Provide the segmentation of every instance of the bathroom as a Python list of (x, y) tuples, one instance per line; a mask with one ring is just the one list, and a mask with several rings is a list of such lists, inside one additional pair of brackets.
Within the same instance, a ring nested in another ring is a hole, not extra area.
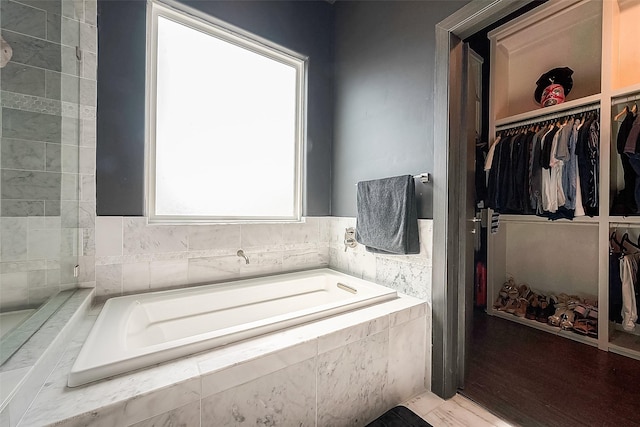
[[(282, 357), (293, 361), (287, 368), (315, 376), (323, 356), (339, 349), (356, 358), (370, 353), (383, 355), (352, 384), (325, 384), (337, 400), (309, 415), (321, 425), (322, 414), (345, 412), (343, 420), (373, 416), (392, 400), (396, 403), (430, 387), (430, 327), (432, 227), (431, 184), (415, 184), (422, 194), (419, 221), (421, 248), (420, 255), (396, 256), (373, 255), (360, 246), (345, 251), (344, 230), (355, 225), (355, 182), (363, 180), (433, 171), (432, 75), (435, 25), (466, 2), (428, 2), (420, 5), (390, 2), (183, 2), (188, 5), (309, 57), (307, 133), (303, 222), (270, 224), (178, 225), (149, 224), (144, 214), (144, 162), (146, 1), (60, 1), (2, 0), (2, 34), (13, 50), (12, 60), (0, 72), (2, 87), (2, 193), (0, 227), (0, 305), (3, 311), (35, 307), (53, 296), (75, 288), (83, 289), (67, 299), (87, 311), (87, 297), (102, 300), (112, 296), (314, 268), (326, 267), (385, 285), (422, 301), (394, 317), (371, 313), (370, 318), (350, 320), (360, 336), (339, 346), (327, 343), (324, 352), (318, 349), (327, 333), (309, 330), (308, 338), (294, 337), (276, 353), (255, 352), (247, 357), (263, 375), (238, 383), (218, 384), (234, 374), (232, 362), (226, 369), (209, 367), (211, 385), (207, 392), (194, 364), (207, 362), (187, 359), (171, 365), (173, 374), (157, 380), (158, 367), (128, 378), (98, 383), (86, 389), (87, 401), (107, 394), (114, 404), (86, 403), (56, 411), (46, 409), (45, 401), (62, 408), (65, 391), (41, 389), (44, 380), (39, 374), (63, 355), (59, 337), (53, 337), (52, 362), (32, 361), (2, 372), (3, 379), (26, 373), (15, 381), (21, 386), (4, 394), (0, 425), (32, 425), (59, 420), (71, 425), (100, 421), (107, 425), (131, 425), (176, 410), (200, 415), (212, 395), (238, 399), (281, 371), (277, 362)], [(57, 310), (64, 336), (73, 340), (69, 348), (79, 349), (82, 324), (72, 313)], [(363, 394), (362, 414), (341, 402), (355, 389), (369, 390)], [(62, 376), (63, 365), (73, 361), (63, 358), (51, 377)], [(250, 260), (248, 264), (236, 255), (241, 248)], [(321, 399), (320, 389), (305, 399)], [(255, 178), (255, 191), (260, 191), (260, 177)], [(402, 333), (385, 335), (393, 327)], [(377, 377), (389, 378), (388, 382), (372, 381)], [(138, 389), (130, 378), (142, 381)]]

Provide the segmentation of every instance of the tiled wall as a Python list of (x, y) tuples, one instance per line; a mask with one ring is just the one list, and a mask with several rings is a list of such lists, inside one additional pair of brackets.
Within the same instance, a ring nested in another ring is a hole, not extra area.
[[(96, 241), (95, 264), (96, 292), (98, 296), (103, 296), (203, 283), (281, 272), (329, 266), (328, 229), (328, 218), (306, 218), (305, 223), (295, 224), (194, 225), (149, 225), (144, 217), (96, 217)], [(242, 248), (249, 259), (249, 265), (236, 254)]]
[(367, 252), (365, 247), (359, 244), (356, 248), (348, 248), (345, 252), (344, 238), (345, 228), (356, 226), (356, 219), (351, 217), (330, 217), (330, 232), (329, 249), (330, 259), (329, 264), (334, 269), (393, 288), (402, 293), (409, 295), (431, 302), (432, 260), (433, 220), (419, 220), (420, 246), (420, 254), (412, 255), (384, 255)]
[[(58, 0), (44, 1), (22, 0), (1, 0), (0, 23), (3, 37), (13, 49), (13, 58), (0, 72), (1, 123), (0, 232), (0, 309), (38, 304), (61, 288), (74, 287), (73, 267), (82, 251), (79, 242), (91, 240), (95, 201), (94, 189), (97, 43), (95, 0)], [(81, 49), (81, 62), (76, 57), (76, 46)]]
[[(422, 219), (418, 221), (420, 238), (420, 253), (413, 255), (384, 255), (367, 252), (365, 247), (359, 243), (355, 248), (350, 248), (345, 251), (344, 238), (345, 228), (356, 226), (356, 219), (351, 217), (329, 217), (329, 263), (331, 268), (387, 286), (400, 292), (426, 301), (426, 328), (424, 332), (427, 338), (425, 349), (425, 374), (427, 388), (430, 388), (432, 352), (431, 342), (430, 338), (432, 334), (432, 304), (432, 262), (433, 240), (433, 220)], [(402, 338), (397, 338), (407, 346), (411, 346), (412, 341), (419, 335), (407, 335)]]
[[(432, 220), (420, 220), (421, 254), (404, 256), (372, 254), (361, 245), (344, 251), (344, 228), (355, 226), (355, 218), (310, 217), (300, 224), (184, 225), (149, 225), (143, 217), (96, 217), (96, 250), (95, 265), (96, 291), (98, 296), (109, 296), (158, 289), (226, 280), (252, 276), (328, 266), (337, 270), (391, 287), (401, 292), (430, 302), (431, 276)], [(235, 254), (241, 248), (250, 259), (249, 265)]]

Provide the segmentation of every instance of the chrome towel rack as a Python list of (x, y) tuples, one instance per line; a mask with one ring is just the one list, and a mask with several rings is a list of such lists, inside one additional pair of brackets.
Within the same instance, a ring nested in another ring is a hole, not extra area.
[[(426, 184), (427, 183), (431, 182), (431, 177), (430, 173), (426, 172), (425, 173), (421, 173), (413, 176), (414, 179), (420, 179), (421, 182)], [(357, 182), (355, 185), (357, 186)]]

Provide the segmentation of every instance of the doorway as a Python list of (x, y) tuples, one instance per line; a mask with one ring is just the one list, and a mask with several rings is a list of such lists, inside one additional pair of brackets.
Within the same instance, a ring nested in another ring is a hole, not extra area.
[[(464, 40), (526, 6), (538, 6), (532, 1), (519, 2), (510, 12), (499, 8), (504, 2), (498, 1), (482, 9), (483, 2), (473, 1), (436, 27), (435, 125), (434, 220), (433, 309), (433, 350), (432, 391), (444, 398), (452, 397), (465, 383), (465, 374), (468, 368), (464, 358), (472, 347), (477, 353), (471, 355), (475, 364), (480, 365), (486, 381), (470, 393), (471, 385), (461, 393), (506, 418), (527, 425), (571, 425), (575, 424), (600, 425), (612, 422), (621, 425), (638, 425), (640, 420), (628, 403), (640, 401), (640, 392), (625, 385), (640, 380), (640, 363), (620, 356), (514, 324), (484, 313), (473, 316), (476, 332), (472, 346), (466, 344), (472, 330), (465, 323), (473, 303), (468, 296), (468, 277), (459, 273), (474, 260), (465, 258), (464, 250), (469, 239), (474, 238), (460, 225), (469, 220), (464, 199), (457, 191), (466, 177), (460, 165), (465, 159), (460, 156), (461, 141), (453, 123), (459, 124), (464, 112), (457, 98), (458, 85), (464, 80), (456, 61), (458, 50)], [(588, 371), (590, 390), (599, 392), (589, 394), (576, 385)], [(499, 394), (510, 396), (517, 404), (506, 408)], [(493, 399), (473, 399), (472, 393)], [(626, 379), (622, 385), (622, 372)]]
[(459, 123), (464, 114), (463, 94), (458, 88), (463, 79), (461, 45), (463, 40), (530, 3), (533, 0), (498, 0), (491, 2), (479, 0), (471, 2), (436, 26), (436, 63), (434, 83), (434, 206), (432, 318), (432, 391), (444, 398), (451, 398), (464, 383), (465, 361), (465, 346), (471, 330), (466, 326), (472, 303), (468, 296), (468, 281), (473, 278), (461, 273), (466, 265), (474, 260), (464, 259), (468, 241), (474, 236), (459, 226), (467, 224), (467, 196), (459, 194), (459, 188), (465, 188), (466, 169), (459, 167), (462, 160), (458, 135), (449, 123)]

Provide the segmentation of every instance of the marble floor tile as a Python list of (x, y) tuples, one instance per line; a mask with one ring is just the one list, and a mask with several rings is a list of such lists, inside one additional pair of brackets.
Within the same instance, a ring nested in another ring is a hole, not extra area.
[(433, 425), (439, 426), (466, 427), (492, 427), (492, 424), (474, 413), (460, 406), (452, 400), (449, 400), (444, 403), (423, 417), (425, 420)]
[(458, 394), (450, 399), (445, 400), (430, 392), (426, 392), (407, 401), (403, 404), (432, 425), (437, 426), (468, 427), (513, 427), (511, 424), (497, 417), (482, 407), (468, 399)]
[(427, 414), (445, 402), (446, 401), (435, 394), (428, 392), (413, 398), (402, 404), (412, 410), (416, 414), (424, 418)]
[(460, 406), (486, 420), (493, 425), (499, 427), (511, 427), (511, 424), (501, 419), (495, 415), (474, 402), (462, 396), (463, 395), (456, 394), (451, 400)]

